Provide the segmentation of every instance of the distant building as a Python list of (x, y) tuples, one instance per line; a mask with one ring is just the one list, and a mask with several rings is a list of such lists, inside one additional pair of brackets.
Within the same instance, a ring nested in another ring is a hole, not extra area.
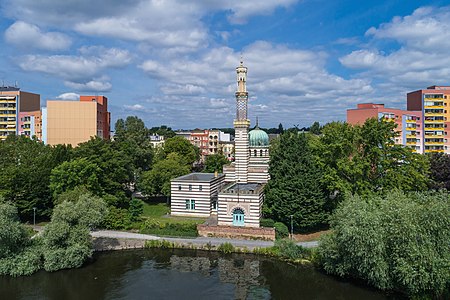
[(412, 148), (414, 152), (421, 153), (423, 152), (422, 139), (422, 130), (423, 126), (421, 124), (422, 119), (420, 111), (412, 111), (390, 108), (386, 108), (383, 104), (365, 103), (361, 104), (358, 104), (356, 109), (347, 109), (347, 123), (354, 125), (362, 125), (367, 119), (371, 118), (382, 119), (386, 121), (397, 123), (396, 131), (398, 135), (395, 139), (395, 143)]
[(163, 146), (165, 141), (165, 137), (157, 134), (154, 135), (152, 135), (148, 138), (150, 138), (150, 141), (154, 149), (155, 148), (159, 148)]
[(234, 141), (219, 141), (219, 153), (221, 153), (230, 161), (234, 161)]
[[(191, 144), (199, 148), (201, 157), (200, 159), (204, 162), (207, 156), (213, 154), (217, 154), (221, 153), (222, 146), (220, 144), (223, 142), (231, 142), (231, 135), (223, 132), (219, 130), (209, 129), (196, 129), (189, 131), (177, 131), (176, 134), (177, 136), (181, 136), (189, 140)], [(231, 152), (226, 154), (232, 154)]]
[(408, 111), (418, 111), (421, 118), (421, 128), (423, 129), (421, 133), (421, 146), (424, 153), (439, 152), (450, 154), (450, 86), (431, 86), (426, 89), (418, 90), (407, 94), (407, 107)]
[(0, 141), (5, 139), (10, 134), (33, 136), (36, 136), (39, 140), (41, 137), (40, 95), (32, 93), (21, 91), (20, 88), (12, 87), (0, 86)]
[(90, 140), (90, 138), (96, 136), (105, 139), (110, 139), (110, 113), (108, 110), (108, 99), (103, 96), (80, 96), (80, 101), (48, 100), (47, 102), (45, 126), (46, 143), (50, 145), (65, 144), (75, 146), (79, 144)]

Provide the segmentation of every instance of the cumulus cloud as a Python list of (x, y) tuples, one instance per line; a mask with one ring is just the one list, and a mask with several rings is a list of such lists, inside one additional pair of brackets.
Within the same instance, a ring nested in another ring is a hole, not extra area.
[(376, 45), (380, 41), (386, 40), (396, 42), (400, 48), (384, 51), (373, 46), (368, 49), (362, 49), (356, 50), (340, 58), (340, 62), (348, 68), (361, 70), (360, 77), (376, 77), (386, 81), (382, 87), (397, 91), (399, 85), (405, 92), (412, 88), (418, 89), (435, 84), (446, 84), (450, 75), (450, 31), (450, 7), (435, 8), (431, 7), (423, 7), (414, 11), (411, 15), (393, 18), (391, 22), (367, 29), (366, 36), (369, 40), (369, 44)]
[[(250, 95), (250, 117), (253, 122), (257, 114), (262, 122), (266, 121), (265, 127), (271, 120), (296, 119), (300, 122), (312, 123), (318, 117), (316, 113), (311, 113), (311, 107), (316, 107), (342, 118), (350, 103), (362, 100), (373, 93), (371, 82), (365, 79), (348, 79), (329, 73), (325, 67), (328, 56), (323, 52), (296, 49), (281, 45), (258, 41), (243, 48), (244, 62), (248, 69), (248, 88)], [(193, 116), (193, 120), (201, 120), (207, 123), (230, 125), (235, 113), (234, 93), (236, 89), (235, 68), (239, 62), (240, 53), (228, 47), (218, 47), (205, 52), (198, 59), (188, 56), (180, 57), (165, 61), (154, 59), (143, 62), (139, 67), (149, 76), (159, 81), (162, 94), (169, 96), (166, 101), (178, 109), (177, 115)], [(153, 98), (148, 101), (154, 105), (163, 106)]]
[(64, 93), (59, 95), (56, 97), (57, 99), (66, 100), (79, 100), (80, 95), (76, 93), (70, 92), (66, 93)]
[(68, 87), (78, 91), (89, 92), (106, 92), (110, 91), (112, 87), (111, 83), (102, 81), (92, 80), (91, 81), (85, 82), (80, 83), (78, 82), (65, 81), (64, 84)]
[(21, 58), (19, 65), (24, 71), (31, 71), (40, 72), (74, 81), (90, 79), (108, 68), (119, 68), (124, 67), (131, 62), (131, 54), (126, 50), (112, 48), (106, 49), (102, 47), (84, 47), (79, 50), (80, 55), (53, 55), (49, 56), (41, 55), (27, 55)]
[[(244, 23), (250, 16), (270, 14), (277, 8), (288, 8), (299, 0), (269, 0), (261, 1), (256, 5), (251, 1), (211, 0), (192, 1), (182, 0), (98, 0), (93, 6), (90, 0), (69, 1), (49, 0), (44, 1), (24, 0), (7, 0), (3, 5), (5, 11), (10, 18), (21, 20), (32, 20), (36, 24), (46, 26), (56, 26), (71, 30), (90, 36), (96, 36), (109, 37), (145, 43), (155, 46), (169, 48), (173, 51), (182, 52), (191, 52), (207, 46), (209, 42), (209, 32), (202, 19), (206, 16), (217, 13), (226, 13), (230, 23)], [(226, 34), (221, 35), (226, 38)]]
[(23, 48), (35, 48), (47, 50), (63, 50), (68, 48), (71, 44), (71, 39), (65, 35), (61, 33), (55, 32), (49, 32), (45, 33), (41, 31), (39, 27), (22, 21), (17, 21), (10, 26), (5, 32), (5, 39), (7, 42)]

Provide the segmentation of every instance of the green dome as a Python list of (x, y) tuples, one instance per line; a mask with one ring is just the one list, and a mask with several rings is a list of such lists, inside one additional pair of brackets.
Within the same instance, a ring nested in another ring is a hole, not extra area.
[(257, 127), (249, 132), (249, 146), (252, 147), (265, 147), (269, 146), (269, 138), (268, 134), (257, 126)]

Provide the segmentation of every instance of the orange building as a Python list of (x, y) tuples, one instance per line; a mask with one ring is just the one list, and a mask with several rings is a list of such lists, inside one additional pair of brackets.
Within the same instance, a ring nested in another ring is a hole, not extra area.
[(108, 111), (108, 101), (106, 97), (102, 96), (80, 96), (80, 101), (71, 101), (51, 100), (47, 101), (46, 122), (46, 143), (50, 145), (63, 144), (70, 144), (75, 147), (80, 143), (88, 141), (92, 137), (97, 136), (106, 139), (110, 139), (110, 114)]
[(390, 108), (386, 108), (384, 104), (365, 103), (361, 104), (358, 104), (356, 109), (347, 109), (347, 123), (354, 125), (362, 125), (367, 119), (372, 118), (383, 119), (387, 121), (394, 122), (397, 124), (396, 130), (398, 134), (395, 139), (395, 143), (411, 147), (416, 153), (423, 153), (423, 147), (422, 124), (423, 120), (421, 111), (408, 111)]

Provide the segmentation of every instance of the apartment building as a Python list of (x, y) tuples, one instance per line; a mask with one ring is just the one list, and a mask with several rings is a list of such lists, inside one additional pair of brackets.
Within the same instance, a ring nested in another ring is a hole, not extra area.
[(92, 137), (97, 136), (106, 139), (110, 139), (110, 113), (108, 110), (108, 99), (103, 96), (80, 96), (79, 101), (52, 100), (48, 100), (45, 112), (46, 120), (42, 121), (44, 125), (43, 134), (46, 138), (45, 142), (50, 145), (65, 144), (74, 146), (87, 141)]
[(449, 126), (450, 122), (450, 86), (431, 86), (424, 89), (414, 91), (407, 94), (407, 111), (419, 111), (422, 119), (422, 124), (423, 130), (422, 135), (423, 137), (421, 145), (423, 148), (423, 153), (442, 152), (450, 154)]
[(18, 87), (0, 86), (0, 141), (5, 139), (10, 134), (17, 134), (15, 135), (23, 134), (31, 137), (36, 136), (40, 139), (40, 96), (41, 95), (22, 91)]

